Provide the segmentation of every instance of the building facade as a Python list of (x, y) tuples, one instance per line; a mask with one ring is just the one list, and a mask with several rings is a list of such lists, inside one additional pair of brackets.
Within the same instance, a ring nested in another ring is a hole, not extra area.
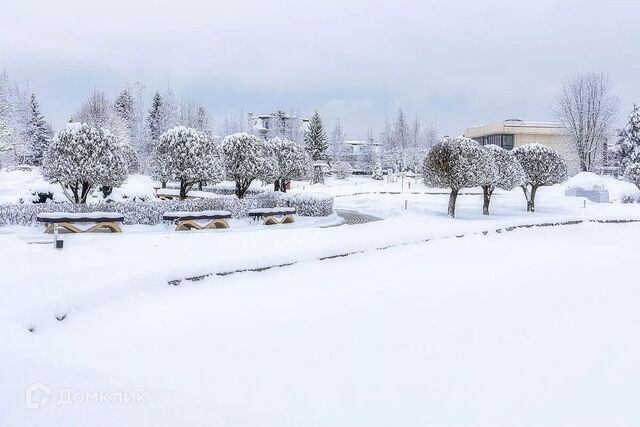
[(301, 142), (305, 132), (308, 128), (310, 119), (301, 117), (282, 111), (277, 111), (269, 114), (255, 115), (249, 112), (249, 122), (252, 132), (264, 139), (272, 138), (276, 136), (281, 137), (285, 137), (296, 142)]
[(578, 166), (577, 160), (571, 153), (571, 147), (566, 135), (566, 129), (561, 123), (555, 122), (547, 122), (525, 121), (517, 119), (508, 119), (508, 120), (465, 129), (464, 136), (475, 140), (482, 145), (495, 144), (505, 149), (509, 150), (522, 145), (532, 143), (538, 143), (553, 148), (563, 157), (571, 171), (575, 170)]

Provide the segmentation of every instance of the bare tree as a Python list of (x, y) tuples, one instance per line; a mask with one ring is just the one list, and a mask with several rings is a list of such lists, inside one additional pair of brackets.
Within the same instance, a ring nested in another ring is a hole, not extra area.
[(588, 73), (573, 76), (567, 79), (556, 101), (556, 114), (559, 120), (566, 128), (569, 138), (582, 171), (591, 171), (600, 159), (603, 152), (602, 147), (605, 142), (607, 133), (611, 127), (614, 116), (618, 108), (619, 102), (617, 98), (611, 94), (610, 84), (607, 75), (603, 73)]

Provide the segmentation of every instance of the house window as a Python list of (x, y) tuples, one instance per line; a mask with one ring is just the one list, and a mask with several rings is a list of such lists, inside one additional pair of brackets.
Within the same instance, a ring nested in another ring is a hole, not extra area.
[(484, 146), (485, 145), (493, 144), (503, 148), (509, 150), (513, 149), (514, 143), (514, 134), (495, 134), (491, 135), (483, 136), (475, 138), (478, 143)]

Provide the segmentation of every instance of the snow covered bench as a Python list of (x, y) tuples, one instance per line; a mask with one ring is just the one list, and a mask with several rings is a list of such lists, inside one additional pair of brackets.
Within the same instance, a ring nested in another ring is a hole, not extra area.
[[(251, 209), (248, 214), (250, 218), (251, 217), (257, 219), (264, 218), (264, 225), (287, 224), (295, 222), (293, 216), (296, 212), (296, 208), (284, 207), (276, 207), (274, 208), (263, 208)], [(283, 217), (280, 219), (276, 218), (278, 217)]]
[[(186, 211), (170, 212), (163, 214), (163, 220), (170, 221), (176, 224), (176, 231), (185, 230), (190, 230), (194, 229), (198, 230), (207, 229), (223, 229), (230, 228), (227, 219), (231, 218), (231, 213), (228, 211), (220, 210), (218, 211), (208, 211), (190, 212)], [(202, 225), (196, 221), (208, 220), (208, 224)]]
[[(95, 212), (81, 213), (59, 212), (53, 212), (51, 213), (41, 213), (37, 215), (37, 221), (48, 225), (44, 233), (52, 233), (57, 226), (61, 227), (73, 233), (92, 232), (104, 229), (114, 232), (123, 232), (116, 223), (125, 221), (122, 214), (110, 212)], [(83, 230), (75, 226), (76, 223), (95, 223), (87, 229)]]

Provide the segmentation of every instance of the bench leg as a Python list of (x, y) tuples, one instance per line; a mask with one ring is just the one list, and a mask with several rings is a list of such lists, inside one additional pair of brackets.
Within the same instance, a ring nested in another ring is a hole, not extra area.
[(225, 229), (229, 228), (229, 225), (226, 219), (215, 219), (211, 221), (203, 228), (208, 229)]
[(79, 233), (92, 232), (103, 229), (107, 229), (111, 232), (122, 232), (121, 228), (117, 224), (113, 222), (99, 222), (85, 230), (79, 228), (72, 223), (62, 222), (63, 223), (52, 223), (47, 226), (45, 233), (49, 234), (53, 232), (56, 224), (61, 227), (72, 233)]
[(225, 229), (230, 227), (226, 219), (215, 219), (210, 221), (207, 225), (203, 226), (194, 220), (180, 220), (176, 222), (176, 231), (191, 230), (216, 229)]
[(279, 224), (280, 222), (275, 216), (271, 215), (266, 217), (265, 218), (263, 224), (266, 225), (272, 225)]
[(181, 231), (186, 230), (186, 231), (195, 229), (196, 230), (201, 230), (202, 226), (193, 220), (179, 220), (177, 221), (176, 222), (176, 231)]
[(286, 214), (282, 220), (281, 219), (281, 224), (288, 224), (296, 222), (292, 215), (288, 214), (287, 215)]

